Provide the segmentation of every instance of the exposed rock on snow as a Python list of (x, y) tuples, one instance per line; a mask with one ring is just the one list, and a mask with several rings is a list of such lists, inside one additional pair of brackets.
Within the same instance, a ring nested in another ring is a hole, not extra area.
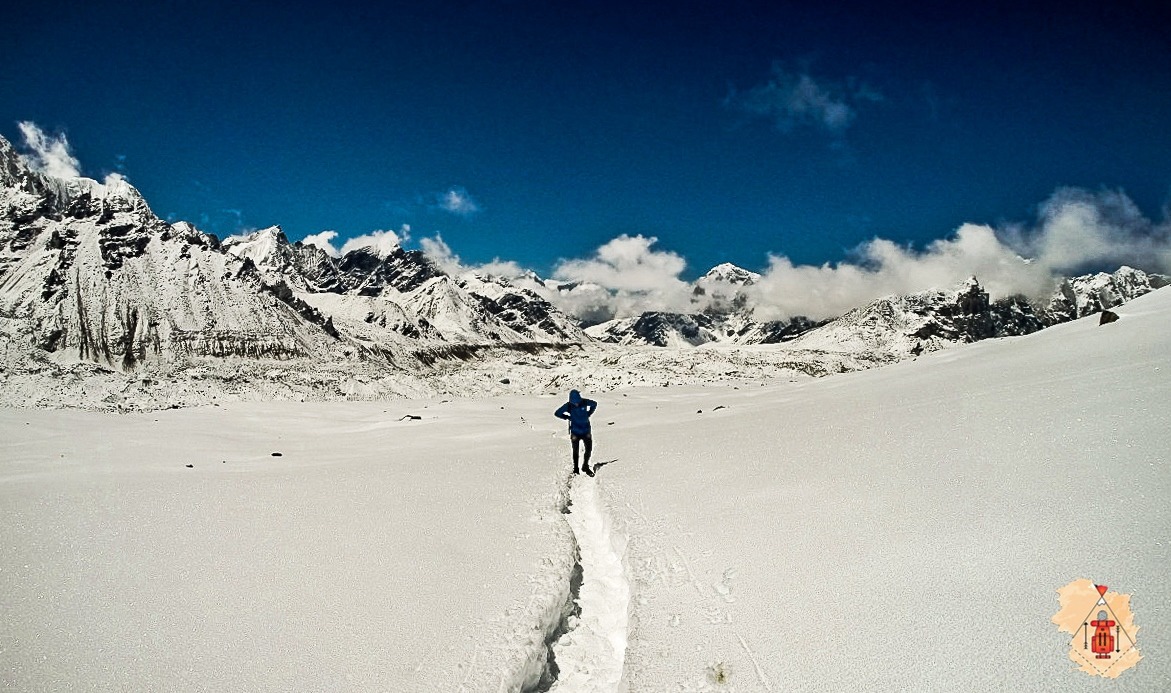
[(1139, 270), (1124, 266), (1112, 274), (1103, 272), (1069, 279), (1063, 282), (1055, 293), (1048, 307), (1052, 324), (1075, 319), (1111, 308), (1167, 285), (1169, 279), (1160, 275), (1151, 275)]
[(719, 340), (714, 332), (716, 325), (712, 317), (702, 314), (692, 315), (672, 313), (646, 312), (636, 318), (619, 319), (591, 327), (586, 330), (587, 334), (599, 340), (622, 345), (638, 344), (663, 347), (684, 346), (694, 346)]

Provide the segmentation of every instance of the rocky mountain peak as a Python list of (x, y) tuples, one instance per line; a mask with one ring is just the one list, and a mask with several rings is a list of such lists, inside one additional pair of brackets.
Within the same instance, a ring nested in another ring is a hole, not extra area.
[(22, 174), (27, 171), (27, 168), (9, 141), (0, 135), (0, 186), (8, 187), (13, 186)]
[(156, 220), (141, 193), (119, 174), (110, 174), (103, 183), (83, 176), (62, 178), (35, 171), (7, 140), (0, 137), (0, 213), (18, 223), (30, 221), (40, 217), (80, 219), (90, 217), (98, 217), (100, 221), (109, 222), (117, 213), (133, 214), (141, 224)]
[(290, 244), (280, 226), (272, 226), (243, 235), (229, 237), (222, 242), (222, 247), (231, 254), (241, 258), (247, 258), (259, 267), (280, 269), (287, 264), (288, 252)]
[(699, 279), (696, 283), (721, 283), (740, 286), (746, 286), (754, 284), (762, 278), (760, 274), (745, 269), (731, 263), (723, 263), (714, 267)]

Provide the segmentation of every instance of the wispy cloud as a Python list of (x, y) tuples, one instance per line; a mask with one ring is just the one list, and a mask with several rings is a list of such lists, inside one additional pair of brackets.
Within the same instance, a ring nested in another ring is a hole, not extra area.
[(35, 171), (58, 178), (74, 178), (80, 176), (80, 163), (72, 153), (65, 134), (49, 135), (33, 122), (21, 121), (18, 125), (29, 153), (22, 156), (26, 164)]
[(410, 226), (405, 224), (397, 230), (376, 230), (366, 234), (348, 239), (338, 248), (334, 242), (340, 234), (335, 230), (325, 230), (318, 233), (309, 235), (302, 239), (303, 244), (317, 247), (332, 257), (339, 257), (351, 251), (358, 249), (369, 249), (381, 256), (385, 257), (410, 239)]
[(1002, 234), (1006, 242), (1053, 271), (1065, 273), (1082, 271), (1087, 268), (1127, 264), (1171, 273), (1171, 220), (1165, 215), (1161, 222), (1154, 222), (1146, 217), (1132, 200), (1122, 191), (1104, 191), (1094, 192), (1073, 188), (1058, 189), (1041, 207), (1038, 225), (1033, 228), (1010, 226)]
[(437, 235), (433, 237), (425, 237), (420, 240), (420, 248), (425, 256), (450, 275), (459, 275), (470, 269), (463, 265), (459, 257), (441, 237)]
[(761, 320), (780, 319), (801, 315), (816, 318), (833, 317), (885, 295), (910, 293), (935, 288), (947, 288), (971, 276), (977, 276), (986, 289), (998, 296), (1021, 293), (1037, 296), (1053, 286), (1050, 271), (1038, 264), (1028, 262), (1009, 246), (1001, 242), (992, 228), (983, 225), (965, 224), (950, 238), (935, 241), (919, 252), (884, 239), (874, 239), (856, 249), (856, 261), (832, 265), (795, 265), (785, 256), (771, 256), (768, 268), (752, 290), (755, 316)]
[(835, 80), (811, 75), (808, 70), (792, 70), (780, 61), (773, 63), (770, 79), (743, 92), (732, 91), (725, 100), (725, 106), (748, 115), (771, 120), (781, 132), (788, 133), (800, 128), (812, 128), (840, 138), (857, 117), (859, 107), (862, 103), (883, 101), (883, 96), (879, 91), (854, 79)]
[(340, 249), (340, 255), (344, 255), (353, 250), (361, 248), (373, 249), (378, 255), (383, 256), (389, 255), (396, 248), (409, 240), (410, 236), (410, 225), (404, 224), (397, 231), (391, 230), (377, 230), (367, 234), (346, 240)]
[(332, 257), (339, 257), (341, 252), (334, 246), (333, 241), (339, 235), (337, 231), (331, 230), (326, 230), (319, 233), (306, 236), (302, 241), (303, 244), (317, 247)]
[(564, 260), (556, 267), (555, 276), (560, 279), (591, 282), (616, 290), (635, 292), (654, 292), (684, 284), (678, 277), (686, 267), (685, 259), (673, 252), (652, 249), (659, 239), (640, 235), (630, 236), (624, 234), (599, 247), (592, 258)]
[(463, 187), (453, 187), (437, 196), (437, 207), (443, 211), (463, 217), (470, 217), (480, 211), (480, 206)]
[(526, 270), (514, 261), (495, 259), (490, 262), (478, 265), (466, 265), (442, 238), (439, 234), (433, 237), (425, 237), (420, 240), (420, 249), (430, 260), (438, 265), (445, 272), (454, 276), (470, 272), (485, 276), (512, 279), (520, 278), (527, 274)]

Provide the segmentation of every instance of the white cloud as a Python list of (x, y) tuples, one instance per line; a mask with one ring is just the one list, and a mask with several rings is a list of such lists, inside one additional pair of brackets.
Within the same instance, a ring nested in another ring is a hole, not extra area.
[(514, 279), (526, 275), (526, 271), (518, 263), (497, 258), (490, 262), (479, 265), (465, 265), (440, 235), (434, 237), (427, 237), (420, 240), (420, 248), (424, 255), (449, 275), (456, 276), (470, 272), (484, 276)]
[(599, 247), (592, 258), (564, 260), (555, 268), (554, 276), (559, 280), (582, 284), (550, 298), (558, 305), (578, 316), (589, 314), (596, 320), (609, 313), (607, 318), (633, 316), (649, 310), (680, 311), (690, 309), (691, 287), (679, 277), (687, 263), (677, 253), (652, 249), (658, 238), (639, 235), (629, 236), (624, 234)]
[(770, 266), (752, 291), (758, 319), (776, 319), (802, 315), (816, 318), (833, 317), (882, 296), (948, 287), (975, 275), (993, 299), (1018, 294), (1035, 299), (1047, 298), (1059, 277), (1095, 270), (1112, 270), (1125, 264), (1156, 272), (1171, 272), (1171, 221), (1155, 224), (1146, 218), (1123, 192), (1090, 193), (1081, 190), (1060, 189), (1042, 206), (1038, 223), (1031, 228), (1018, 225), (999, 230), (984, 225), (964, 224), (951, 238), (934, 241), (921, 252), (904, 248), (884, 239), (875, 239), (859, 247), (859, 262), (819, 266), (795, 266), (787, 257), (770, 257)]
[[(933, 241), (920, 251), (878, 237), (858, 247), (853, 261), (819, 266), (796, 265), (785, 256), (771, 256), (768, 268), (755, 284), (745, 289), (757, 320), (782, 319), (800, 315), (816, 318), (834, 317), (883, 296), (951, 287), (975, 275), (993, 299), (1020, 294), (1039, 301), (1049, 298), (1059, 278), (1092, 270), (1112, 270), (1125, 263), (1148, 271), (1171, 272), (1171, 220), (1156, 224), (1145, 218), (1131, 200), (1121, 192), (1090, 193), (1078, 190), (1059, 190), (1043, 205), (1036, 224), (995, 229), (987, 225), (963, 224), (949, 237)], [(711, 296), (693, 296), (690, 285), (679, 278), (686, 264), (679, 254), (654, 249), (656, 238), (622, 235), (599, 247), (591, 258), (562, 260), (553, 276), (566, 284), (560, 290), (531, 286), (564, 311), (591, 323), (653, 311), (677, 312), (702, 310)]]
[(1026, 260), (998, 239), (993, 228), (965, 223), (952, 238), (933, 241), (924, 251), (917, 252), (883, 239), (875, 239), (858, 248), (859, 262), (817, 266), (796, 266), (787, 257), (773, 256), (761, 279), (751, 289), (756, 318), (764, 320), (788, 318), (797, 315), (819, 318), (833, 317), (885, 295), (910, 293), (935, 288), (946, 288), (974, 275), (993, 296), (1001, 296), (1019, 293), (1036, 296), (1052, 288), (1052, 278), (1048, 269)]
[(882, 95), (871, 87), (848, 80), (841, 82), (823, 79), (816, 79), (807, 72), (790, 70), (781, 61), (772, 65), (772, 74), (769, 80), (742, 93), (733, 93), (726, 98), (725, 105), (753, 116), (768, 118), (783, 132), (789, 132), (798, 127), (805, 126), (823, 130), (834, 135), (842, 135), (856, 118), (858, 104), (865, 101), (882, 101)]
[(372, 248), (377, 255), (385, 257), (409, 239), (410, 226), (405, 224), (398, 231), (386, 230), (377, 230), (367, 234), (346, 240), (340, 249), (340, 254), (344, 255), (353, 250), (361, 248)]
[(527, 274), (526, 270), (514, 261), (496, 258), (493, 260), (475, 267), (474, 271), (478, 274), (509, 279), (513, 279), (521, 277)]
[(420, 248), (424, 255), (442, 269), (447, 274), (456, 276), (468, 270), (461, 262), (460, 259), (440, 235), (434, 237), (426, 237), (420, 240)]
[(1096, 193), (1072, 188), (1058, 189), (1041, 208), (1039, 228), (1031, 232), (1015, 228), (1006, 233), (1006, 238), (1042, 264), (1056, 272), (1068, 273), (1081, 271), (1088, 266), (1115, 266), (1125, 264), (1148, 268), (1162, 272), (1171, 272), (1171, 220), (1165, 219), (1157, 224), (1147, 219), (1130, 198), (1120, 191), (1104, 191)]
[(31, 151), (23, 159), (29, 167), (38, 172), (58, 178), (75, 178), (80, 176), (79, 161), (72, 154), (65, 134), (54, 136), (48, 135), (33, 122), (23, 121), (17, 124), (24, 138), (25, 146)]
[(463, 187), (454, 187), (439, 195), (438, 206), (444, 211), (463, 217), (469, 217), (480, 211), (480, 206)]
[(678, 277), (686, 265), (685, 259), (673, 252), (651, 250), (652, 246), (659, 240), (655, 237), (631, 236), (623, 234), (598, 248), (593, 258), (585, 259), (563, 260), (556, 269), (555, 276), (562, 279), (593, 282), (611, 289), (640, 292), (674, 288), (684, 284)]
[(332, 257), (339, 257), (341, 252), (333, 245), (332, 241), (338, 236), (338, 232), (333, 230), (326, 230), (317, 234), (313, 234), (305, 237), (302, 241), (302, 244), (316, 246)]
[(649, 310), (662, 310), (650, 301), (644, 301), (638, 306), (629, 294), (618, 294), (596, 284), (584, 283), (557, 290), (540, 285), (528, 286), (564, 312), (577, 318), (587, 325), (598, 324), (612, 319), (637, 315)]

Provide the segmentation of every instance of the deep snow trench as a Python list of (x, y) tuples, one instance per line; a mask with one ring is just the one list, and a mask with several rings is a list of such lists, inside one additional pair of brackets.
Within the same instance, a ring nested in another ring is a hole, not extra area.
[(576, 613), (568, 617), (568, 629), (552, 646), (557, 679), (549, 690), (559, 693), (613, 693), (621, 689), (630, 617), (631, 587), (624, 561), (628, 537), (615, 531), (611, 520), (598, 498), (597, 483), (593, 478), (574, 477), (571, 483), (569, 511), (566, 517), (575, 538), (579, 553), (582, 582), (578, 591)]

